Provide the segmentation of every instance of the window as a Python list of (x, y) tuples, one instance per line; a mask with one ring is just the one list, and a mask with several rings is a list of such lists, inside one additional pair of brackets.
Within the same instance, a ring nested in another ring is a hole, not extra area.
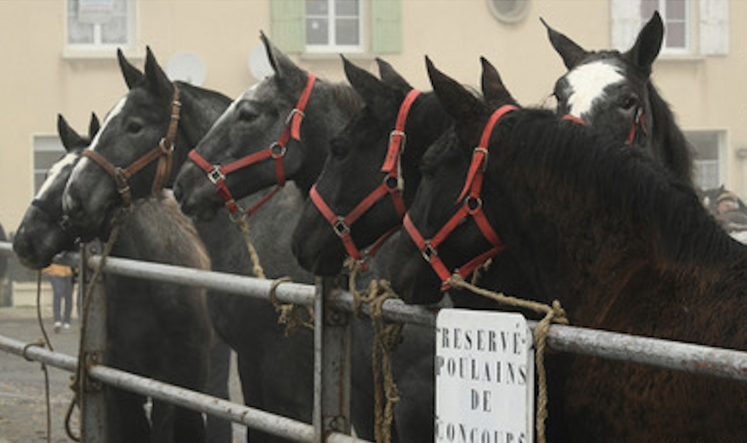
[(687, 131), (685, 135), (688, 140), (692, 145), (695, 151), (695, 184), (703, 189), (710, 189), (715, 188), (723, 184), (725, 180), (722, 174), (721, 153), (724, 142), (725, 135), (723, 131)]
[(132, 35), (134, 11), (134, 0), (67, 0), (67, 46), (79, 49), (98, 49), (116, 47), (129, 46), (133, 39)]
[(306, 52), (362, 52), (362, 39), (361, 0), (305, 0)]
[(274, 44), (283, 51), (289, 53), (322, 53), (337, 54), (341, 52), (369, 52), (377, 54), (396, 53), (401, 52), (402, 43), (401, 16), (401, 0), (272, 0), (270, 4), (271, 8), (271, 37)]
[(691, 20), (690, 5), (690, 0), (641, 0), (641, 19), (643, 24), (650, 19), (654, 12), (658, 10), (664, 23), (665, 31), (664, 41), (662, 47), (662, 53), (687, 53), (691, 52), (690, 35)]
[(34, 155), (33, 160), (34, 176), (34, 196), (36, 194), (45, 180), (46, 174), (50, 167), (60, 159), (66, 152), (58, 136), (35, 136), (33, 141)]

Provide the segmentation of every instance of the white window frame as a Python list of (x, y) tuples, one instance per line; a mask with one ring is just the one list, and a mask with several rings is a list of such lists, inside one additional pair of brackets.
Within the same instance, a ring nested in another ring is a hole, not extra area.
[(106, 51), (119, 48), (129, 48), (135, 43), (136, 0), (123, 0), (127, 3), (126, 12), (127, 16), (126, 41), (122, 42), (108, 43), (102, 42), (102, 24), (97, 23), (93, 23), (93, 42), (89, 43), (71, 43), (69, 37), (69, 15), (71, 7), (70, 3), (80, 1), (78, 0), (65, 0), (65, 44), (67, 49), (78, 51)]
[[(715, 129), (703, 129), (701, 130), (690, 130), (684, 131), (686, 137), (691, 143), (695, 151), (694, 163), (696, 171), (695, 184), (704, 189), (714, 188), (726, 183), (726, 167), (724, 159), (726, 158), (727, 134), (727, 130)], [(716, 158), (699, 158), (698, 145), (693, 141), (700, 135), (715, 137), (716, 143), (715, 150)], [(715, 175), (715, 181), (712, 183), (703, 183), (700, 171), (708, 169), (712, 172), (708, 175)]]
[[(338, 45), (333, 43), (329, 43), (325, 45), (305, 43), (305, 52), (314, 54), (337, 53), (363, 53), (365, 50), (365, 43), (364, 39), (365, 33), (366, 16), (368, 13), (365, 0), (358, 0), (358, 45)], [(328, 10), (326, 18), (329, 24), (328, 31), (328, 42), (335, 42), (336, 33), (336, 21), (335, 0), (326, 0), (328, 4)], [(306, 22), (309, 18), (317, 16), (307, 14), (304, 10), (304, 19)], [(306, 34), (303, 39), (306, 40)]]
[(66, 153), (66, 151), (58, 135), (35, 135), (33, 138), (33, 170), (32, 183), (33, 195), (36, 195), (39, 190), (40, 185), (44, 182), (47, 172), (54, 162), (50, 164), (41, 164), (39, 158), (39, 154), (53, 153), (60, 158)]
[[(658, 10), (664, 22), (665, 30), (665, 35), (661, 50), (662, 54), (671, 55), (686, 55), (694, 53), (693, 44), (693, 32), (694, 26), (693, 5), (693, 0), (683, 0), (685, 8), (685, 16), (684, 20), (685, 28), (685, 41), (683, 47), (671, 47), (666, 45), (666, 30), (669, 20), (666, 9), (666, 4), (667, 0), (658, 0)], [(646, 17), (642, 17), (642, 23), (649, 19)]]

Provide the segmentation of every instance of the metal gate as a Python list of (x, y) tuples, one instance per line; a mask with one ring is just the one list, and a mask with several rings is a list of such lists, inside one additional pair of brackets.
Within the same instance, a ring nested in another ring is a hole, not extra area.
[[(291, 283), (284, 283), (276, 288), (275, 295), (280, 302), (314, 307), (315, 319), (314, 411), (311, 425), (139, 376), (91, 362), (88, 372), (91, 379), (219, 417), (298, 442), (363, 442), (350, 435), (350, 323), (339, 319), (349, 317), (354, 305), (352, 294), (332, 288), (327, 281), (319, 278), (315, 286)], [(671, 369), (738, 380), (747, 381), (747, 352), (737, 351), (562, 325), (551, 325), (546, 344), (553, 350), (634, 362)], [(104, 272), (120, 275), (187, 285), (269, 300), (272, 281), (236, 275), (112, 257), (107, 257), (103, 268)], [(40, 348), (30, 347), (25, 343), (0, 335), (0, 350), (73, 372), (77, 366), (76, 358)], [(407, 305), (399, 300), (386, 300), (383, 305), (384, 318), (392, 321), (412, 323), (422, 327), (434, 328), (436, 313), (425, 308)], [(86, 398), (81, 413), (81, 426), (85, 433), (85, 441), (104, 441), (100, 436), (101, 399)], [(72, 253), (61, 257), (60, 261), (91, 269), (100, 265), (102, 256)], [(0, 254), (13, 255), (11, 243), (0, 242)], [(96, 326), (95, 322), (86, 328), (86, 334), (96, 335)], [(368, 307), (364, 305), (362, 311), (368, 315)]]

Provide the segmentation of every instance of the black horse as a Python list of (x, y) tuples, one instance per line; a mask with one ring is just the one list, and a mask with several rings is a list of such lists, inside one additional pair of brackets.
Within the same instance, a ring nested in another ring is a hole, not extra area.
[[(208, 305), (214, 325), (220, 336), (237, 352), (244, 399), (248, 405), (307, 422), (311, 421), (313, 390), (313, 338), (310, 330), (301, 329), (286, 337), (284, 327), (278, 324), (274, 307), (265, 301), (228, 294), (210, 294)], [(92, 148), (115, 164), (126, 166), (156, 146), (170, 126), (174, 90), (178, 88), (181, 105), (180, 122), (174, 147), (174, 173), (182, 166), (191, 148), (197, 144), (230, 103), (227, 99), (207, 90), (168, 80), (149, 50), (144, 75), (120, 56), (120, 63), (130, 89), (125, 98), (112, 112)], [(258, 251), (266, 276), (273, 278), (289, 275), (297, 282), (312, 282), (312, 276), (296, 265), (290, 254), (291, 231), (299, 215), (303, 196), (295, 182), (289, 182), (251, 218), (251, 239)], [(124, 203), (112, 181), (100, 184), (95, 190), (86, 184), (101, 178), (105, 172), (86, 158), (81, 161), (68, 188), (67, 206), (72, 220), (85, 224), (87, 220), (104, 221), (111, 217), (112, 210)], [(251, 274), (252, 262), (241, 234), (231, 223), (227, 209), (220, 209), (216, 217), (199, 217), (196, 226), (211, 255), (213, 269), (238, 274)], [(328, 120), (329, 115), (341, 115), (356, 107), (357, 99), (349, 88), (320, 81), (309, 98), (307, 112), (300, 129), (303, 140), (325, 142), (334, 119)], [(287, 97), (297, 94), (298, 77), (307, 75), (267, 40), (263, 40), (277, 73), (257, 87), (257, 91), (270, 87), (273, 93), (263, 96), (262, 109), (270, 109), (255, 123), (274, 125), (274, 118), (285, 122), (285, 116), (297, 102)], [(368, 438), (372, 431), (372, 402), (357, 394), (353, 399), (354, 424), (359, 435)], [(131, 197), (135, 199), (148, 194), (157, 168), (150, 165), (129, 179)], [(278, 441), (278, 439), (257, 431), (250, 431), (249, 438), (254, 441)], [(294, 140), (288, 144), (287, 160), (294, 162), (297, 144)], [(259, 194), (240, 201), (240, 205), (250, 205), (262, 198)], [(357, 368), (354, 358), (354, 373), (370, 374), (370, 367)], [(227, 111), (245, 106), (240, 99)], [(290, 179), (294, 167), (289, 164), (285, 169)], [(197, 179), (207, 181), (201, 174)]]
[[(107, 313), (106, 365), (197, 391), (203, 390), (207, 379), (209, 352), (212, 336), (203, 290), (129, 277), (107, 275), (104, 279)], [(73, 249), (80, 232), (73, 231), (62, 214), (62, 193), (74, 165), (98, 128), (98, 119), (92, 118), (89, 137), (79, 136), (60, 115), (58, 119), (59, 134), (68, 153), (51, 168), (44, 183), (26, 213), (14, 239), (13, 248), (23, 265), (39, 270), (48, 265), (56, 253)], [(137, 202), (112, 249), (112, 256), (209, 269), (209, 260), (191, 221), (179, 212), (174, 200), (161, 196)], [(203, 418), (200, 413), (155, 400), (149, 419), (143, 408), (146, 397), (109, 386), (105, 394), (107, 409), (107, 433), (109, 442), (206, 442)]]
[[(701, 204), (692, 188), (665, 171), (645, 153), (594, 133), (582, 125), (561, 120), (547, 110), (512, 110), (501, 117), (493, 129), (484, 130), (498, 103), (488, 105), (429, 64), (429, 74), (436, 94), (456, 121), (455, 128), (439, 139), (422, 160), (424, 177), (408, 214), (417, 237), (430, 238), (465, 204), (472, 213), (483, 211), (487, 223), (505, 246), (519, 245), (517, 257), (538, 283), (540, 302), (560, 298), (575, 325), (746, 350), (747, 334), (741, 326), (744, 293), (747, 288), (746, 248), (727, 236)], [(639, 365), (578, 356), (569, 359), (562, 379), (564, 394), (551, 407), (550, 416), (565, 416), (547, 431), (562, 441), (742, 441), (747, 410), (744, 384)], [(427, 303), (440, 299), (442, 280), (426, 262), (412, 240), (402, 236), (392, 268), (393, 288), (408, 302)], [(450, 270), (493, 246), (486, 238), (486, 230), (467, 218), (437, 248), (438, 257)], [(482, 160), (485, 148), (490, 155), (486, 165)]]
[(587, 51), (567, 37), (546, 25), (550, 42), (560, 55), (569, 71), (556, 82), (554, 94), (557, 99), (558, 114), (574, 116), (618, 140), (625, 140), (630, 144), (645, 146), (652, 156), (676, 176), (688, 183), (692, 183), (693, 168), (693, 150), (675, 121), (674, 115), (651, 81), (652, 65), (659, 53), (663, 39), (664, 29), (660, 15), (656, 12), (640, 32), (634, 45), (624, 53), (610, 50), (596, 51)]

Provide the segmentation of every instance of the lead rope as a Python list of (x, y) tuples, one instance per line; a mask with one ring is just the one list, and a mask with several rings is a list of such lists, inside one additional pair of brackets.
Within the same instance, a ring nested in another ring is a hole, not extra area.
[[(28, 349), (32, 347), (48, 347), (50, 351), (54, 352), (54, 349), (44, 326), (42, 318), (41, 307), (41, 300), (42, 272), (38, 270), (37, 275), (36, 313), (38, 322), (43, 338), (37, 340), (24, 346), (22, 354), (25, 359), (30, 362), (34, 361), (27, 356)], [(46, 410), (46, 439), (47, 443), (51, 443), (51, 413), (50, 386), (48, 369), (45, 363), (41, 362), (41, 369), (44, 374), (45, 404)]]
[[(90, 280), (83, 299), (81, 326), (78, 356), (78, 364), (70, 386), (74, 393), (74, 395), (66, 413), (65, 420), (65, 429), (69, 438), (76, 442), (81, 442), (81, 435), (75, 435), (71, 426), (71, 419), (73, 411), (76, 406), (80, 408), (80, 400), (81, 382), (84, 387), (88, 385), (88, 373), (85, 360), (83, 342), (85, 335), (91, 301), (96, 283), (101, 274), (113, 246), (119, 234), (121, 224), (123, 223), (128, 211), (122, 210), (115, 219), (113, 227), (109, 237), (102, 251), (102, 257)], [(81, 266), (87, 266), (84, 262)]]
[(375, 419), (374, 429), (375, 441), (379, 443), (389, 443), (391, 439), (391, 427), (395, 406), (400, 401), (392, 370), (391, 354), (401, 341), (403, 324), (399, 323), (386, 323), (383, 317), (383, 303), (390, 298), (399, 298), (387, 280), (372, 280), (367, 290), (362, 292), (357, 289), (356, 283), (357, 277), (363, 268), (363, 263), (349, 258), (344, 265), (350, 269), (349, 291), (354, 297), (354, 312), (359, 315), (362, 304), (368, 304), (370, 308), (370, 317), (374, 331), (372, 355), (372, 368), (374, 381)]
[[(291, 303), (282, 303), (277, 299), (276, 294), (277, 287), (281, 284), (287, 282), (292, 282), (291, 278), (287, 276), (274, 280), (270, 289), (270, 300), (274, 306), (278, 316), (278, 323), (286, 326), (285, 332), (286, 336), (290, 335), (293, 331), (303, 327), (313, 329), (313, 313), (301, 306)], [(242, 214), (232, 218), (234, 222), (241, 232), (252, 262), (252, 266), (253, 274), (258, 278), (267, 279), (260, 262), (260, 257), (250, 237), (250, 230), (246, 215)], [(304, 312), (306, 316), (304, 319)]]
[(551, 306), (541, 303), (514, 297), (480, 288), (466, 281), (460, 275), (454, 274), (448, 280), (452, 287), (467, 289), (475, 293), (489, 298), (506, 305), (529, 309), (544, 315), (543, 319), (539, 321), (534, 331), (535, 356), (538, 378), (538, 384), (536, 420), (537, 443), (546, 443), (545, 424), (548, 415), (547, 410), (547, 386), (546, 371), (544, 363), (544, 356), (550, 323), (569, 324), (565, 311), (558, 300), (554, 300)]

